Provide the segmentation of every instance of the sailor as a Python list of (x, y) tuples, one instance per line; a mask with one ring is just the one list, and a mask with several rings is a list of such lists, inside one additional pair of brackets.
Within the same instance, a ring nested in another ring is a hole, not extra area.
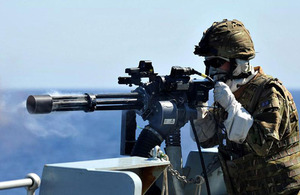
[(198, 109), (198, 119), (194, 121), (201, 146), (205, 148), (218, 145), (219, 155), (228, 194), (234, 195), (241, 194), (269, 194), (298, 194), (300, 187), (300, 167), (299, 132), (298, 114), (291, 94), (278, 79), (265, 75), (261, 67), (254, 67), (248, 62), (255, 57), (254, 46), (248, 30), (244, 27), (243, 23), (237, 20), (224, 20), (220, 22), (214, 22), (212, 26), (205, 31), (201, 40), (195, 48), (194, 54), (205, 57), (206, 72), (216, 81), (214, 89), (214, 103), (213, 108), (202, 107)]

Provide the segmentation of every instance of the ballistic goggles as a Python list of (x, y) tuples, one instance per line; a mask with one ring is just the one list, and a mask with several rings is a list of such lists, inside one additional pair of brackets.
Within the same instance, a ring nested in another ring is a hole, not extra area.
[(229, 62), (229, 59), (222, 57), (210, 56), (212, 57), (205, 57), (205, 59), (204, 63), (206, 67), (211, 67), (218, 68), (224, 64), (225, 62)]

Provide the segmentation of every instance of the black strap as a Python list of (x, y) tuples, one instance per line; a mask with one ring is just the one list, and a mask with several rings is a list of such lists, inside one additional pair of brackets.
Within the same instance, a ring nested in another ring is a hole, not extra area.
[(200, 145), (200, 141), (199, 141), (197, 133), (195, 128), (194, 123), (192, 119), (190, 119), (190, 122), (194, 135), (197, 146), (199, 152), (200, 160), (203, 172), (206, 185), (207, 191), (207, 195), (211, 195), (209, 183), (207, 174), (206, 170), (206, 167), (204, 162), (204, 158), (202, 153)]

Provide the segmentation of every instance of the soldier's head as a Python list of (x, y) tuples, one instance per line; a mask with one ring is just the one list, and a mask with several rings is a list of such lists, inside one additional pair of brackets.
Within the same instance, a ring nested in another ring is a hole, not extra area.
[(237, 20), (229, 20), (225, 19), (220, 22), (214, 22), (203, 34), (203, 36), (199, 43), (195, 48), (194, 54), (205, 57), (206, 73), (213, 77), (216, 80), (220, 80), (225, 81), (229, 79), (244, 78), (250, 75), (252, 71), (252, 67), (249, 64), (249, 60), (255, 58), (255, 52), (253, 42), (251, 38), (248, 30), (244, 27), (243, 23)]

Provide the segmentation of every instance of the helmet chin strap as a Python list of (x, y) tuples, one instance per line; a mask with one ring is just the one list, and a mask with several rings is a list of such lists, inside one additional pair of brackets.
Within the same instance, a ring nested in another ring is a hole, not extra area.
[[(235, 69), (239, 66), (241, 66), (241, 65), (237, 63), (237, 59), (233, 58), (230, 58), (230, 70), (228, 74), (229, 75), (228, 79), (232, 79), (230, 80), (237, 79), (246, 78), (250, 76), (252, 74), (251, 70), (247, 71), (248, 72), (243, 72), (243, 71), (239, 73), (241, 74), (237, 75), (234, 75), (234, 73)], [(238, 60), (241, 61), (243, 60)]]
[(228, 73), (228, 79), (232, 80), (234, 76), (233, 75), (233, 71), (236, 69), (237, 65), (236, 60), (234, 58), (230, 58), (229, 60), (230, 64), (230, 69)]

